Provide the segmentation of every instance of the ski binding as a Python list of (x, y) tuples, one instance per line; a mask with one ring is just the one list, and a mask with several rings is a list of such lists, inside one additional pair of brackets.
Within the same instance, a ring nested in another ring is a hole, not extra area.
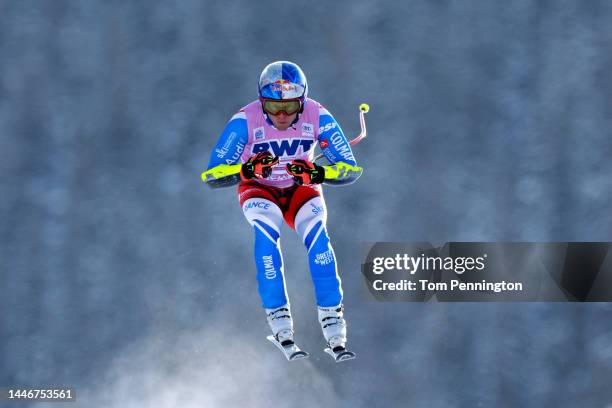
[(332, 357), (337, 363), (340, 362), (348, 360), (355, 359), (356, 358), (356, 354), (354, 352), (350, 351), (345, 348), (339, 348), (337, 352), (328, 347), (323, 350)]
[(292, 361), (307, 358), (310, 354), (302, 350), (293, 342), (289, 345), (284, 346), (279, 342), (277, 340), (273, 335), (266, 336), (266, 338), (282, 351), (288, 361)]

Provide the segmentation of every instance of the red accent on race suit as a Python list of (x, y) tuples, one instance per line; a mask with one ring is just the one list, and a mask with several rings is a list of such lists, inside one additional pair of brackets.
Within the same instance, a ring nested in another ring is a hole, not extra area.
[(285, 221), (290, 228), (295, 229), (294, 224), (296, 214), (303, 205), (311, 199), (321, 195), (321, 189), (320, 185), (296, 185), (286, 188), (278, 188), (268, 185), (264, 185), (252, 180), (242, 181), (238, 186), (238, 196), (241, 207), (247, 199), (254, 198), (261, 198), (269, 200), (276, 204), (281, 209)]

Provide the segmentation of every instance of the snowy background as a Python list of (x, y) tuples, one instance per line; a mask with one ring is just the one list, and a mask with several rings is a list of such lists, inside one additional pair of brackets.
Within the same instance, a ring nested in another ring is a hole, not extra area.
[[(612, 240), (612, 23), (612, 1), (511, 1), (316, 2), (304, 4), (263, 1), (118, 1), (10, 0), (0, 2), (0, 386), (66, 385), (76, 387), (78, 402), (69, 407), (278, 407), (309, 406), (384, 407), (396, 405), (442, 407), (612, 407), (612, 306), (607, 304), (377, 303), (363, 301), (358, 253), (360, 241), (520, 241)], [(369, 102), (369, 138), (353, 150), (366, 173), (351, 187), (327, 187), (329, 226), (343, 276), (350, 342), (360, 359), (336, 366), (324, 353), (304, 249), (294, 233), (285, 227), (282, 242), (299, 343), (313, 355), (311, 359), (289, 365), (265, 338), (268, 330), (257, 293), (252, 253), (252, 232), (244, 220), (233, 189), (210, 190), (199, 181), (217, 137), (234, 111), (256, 98), (256, 82), (263, 66), (281, 58), (300, 63), (310, 82), (310, 95), (328, 107), (351, 137), (359, 132), (357, 105)]]

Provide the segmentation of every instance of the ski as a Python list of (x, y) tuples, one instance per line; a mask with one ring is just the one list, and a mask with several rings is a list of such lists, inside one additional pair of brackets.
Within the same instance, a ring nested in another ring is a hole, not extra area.
[(332, 357), (338, 363), (344, 361), (345, 361), (357, 358), (355, 353), (344, 348), (341, 349), (336, 352), (332, 350), (332, 349), (328, 347), (323, 350)]
[(284, 346), (279, 342), (276, 339), (273, 335), (268, 335), (270, 336), (265, 337), (276, 346), (280, 350), (281, 350), (288, 361), (292, 361), (307, 358), (310, 354), (302, 350), (293, 342), (289, 345)]

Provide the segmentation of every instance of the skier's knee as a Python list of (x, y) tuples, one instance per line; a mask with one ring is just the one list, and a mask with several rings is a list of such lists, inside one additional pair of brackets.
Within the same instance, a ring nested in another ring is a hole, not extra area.
[(305, 245), (309, 248), (311, 244), (315, 241), (317, 233), (323, 228), (324, 229), (326, 225), (327, 213), (324, 201), (321, 197), (315, 197), (303, 205), (297, 213), (295, 219), (295, 230), (301, 238)]

